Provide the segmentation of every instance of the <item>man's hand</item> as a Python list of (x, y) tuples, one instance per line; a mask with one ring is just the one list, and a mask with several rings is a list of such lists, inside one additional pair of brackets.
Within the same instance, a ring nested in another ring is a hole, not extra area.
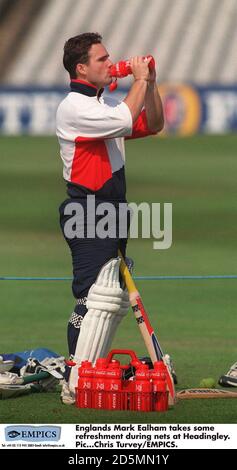
[[(156, 74), (154, 69), (150, 71), (149, 67), (149, 63), (152, 59), (152, 56), (146, 60), (141, 56), (137, 56), (130, 59), (130, 64), (131, 68), (134, 78), (134, 82), (128, 94), (124, 100), (130, 110), (132, 117), (133, 123), (136, 121), (144, 105), (147, 104), (147, 108), (150, 114), (149, 119), (150, 130), (156, 132), (160, 129), (160, 109), (159, 111), (159, 115), (157, 120), (157, 112), (155, 102), (157, 98), (153, 95), (158, 93), (156, 83)], [(162, 107), (161, 103), (158, 105)]]
[(131, 69), (135, 80), (144, 80), (148, 82), (149, 81), (150, 73), (148, 65), (150, 60), (144, 61), (144, 58), (141, 56), (137, 56), (135, 57), (134, 57), (129, 60), (130, 62)]

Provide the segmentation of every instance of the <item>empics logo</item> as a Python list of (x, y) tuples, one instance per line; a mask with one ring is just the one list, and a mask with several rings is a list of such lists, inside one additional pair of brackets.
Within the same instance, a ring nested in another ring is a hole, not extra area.
[(9, 432), (8, 435), (11, 439), (15, 439), (16, 437), (20, 436), (20, 433), (14, 430), (13, 430)]
[(61, 427), (55, 426), (21, 426), (18, 425), (14, 426), (9, 426), (5, 428), (5, 437), (6, 441), (13, 441), (20, 440), (33, 442), (46, 441), (59, 441), (61, 434)]

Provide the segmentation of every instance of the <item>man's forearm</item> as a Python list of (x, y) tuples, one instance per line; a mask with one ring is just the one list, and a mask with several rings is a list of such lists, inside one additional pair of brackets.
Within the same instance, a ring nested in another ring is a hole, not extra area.
[(153, 82), (148, 85), (145, 97), (145, 108), (148, 126), (149, 129), (153, 132), (158, 132), (162, 130), (164, 126), (164, 119), (162, 102), (159, 94), (158, 89), (156, 82)]
[(126, 103), (130, 110), (132, 116), (133, 122), (134, 123), (137, 119), (144, 105), (146, 93), (147, 93), (148, 83), (146, 80), (135, 80), (130, 89), (124, 101)]

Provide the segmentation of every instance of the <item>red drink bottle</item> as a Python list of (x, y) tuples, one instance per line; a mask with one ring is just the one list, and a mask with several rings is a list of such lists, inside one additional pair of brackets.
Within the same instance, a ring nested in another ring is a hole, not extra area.
[(120, 366), (120, 362), (116, 360), (112, 360), (112, 362), (108, 366), (107, 372), (106, 391), (106, 409), (113, 410), (121, 410), (121, 400), (122, 378), (122, 370)]
[(93, 395), (92, 402), (92, 407), (94, 408), (101, 409), (105, 409), (105, 392), (107, 380), (107, 362), (106, 358), (101, 358), (97, 359), (96, 364), (94, 370)]
[(150, 371), (150, 375), (152, 380), (153, 402), (153, 410), (156, 411), (166, 411), (168, 408), (168, 396), (166, 376), (166, 370), (163, 361), (158, 361), (154, 363), (154, 369)]
[(135, 411), (152, 411), (152, 384), (150, 378), (150, 373), (148, 365), (143, 364), (136, 370), (135, 377)]
[(94, 371), (92, 365), (92, 363), (88, 361), (83, 361), (80, 366), (78, 370), (78, 375), (79, 375), (78, 379), (77, 400), (77, 406), (80, 408), (91, 408), (92, 404), (92, 397), (93, 379), (93, 375)]

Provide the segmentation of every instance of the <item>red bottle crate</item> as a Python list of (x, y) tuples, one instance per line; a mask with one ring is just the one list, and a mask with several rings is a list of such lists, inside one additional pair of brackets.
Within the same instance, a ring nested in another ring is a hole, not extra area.
[[(78, 370), (79, 376), (76, 391), (76, 406), (79, 408), (89, 408), (113, 410), (123, 410), (147, 412), (152, 411), (166, 411), (168, 408), (168, 395), (165, 368), (162, 361), (156, 362), (153, 369), (149, 370), (149, 366), (140, 361), (132, 350), (121, 350), (118, 349), (110, 351), (107, 358), (98, 358), (93, 368), (91, 363), (87, 361), (83, 362)], [(129, 355), (132, 359), (131, 363), (135, 368), (135, 376), (127, 380), (122, 379), (123, 370), (129, 367), (120, 364), (120, 362), (112, 358), (117, 354), (122, 355)]]

